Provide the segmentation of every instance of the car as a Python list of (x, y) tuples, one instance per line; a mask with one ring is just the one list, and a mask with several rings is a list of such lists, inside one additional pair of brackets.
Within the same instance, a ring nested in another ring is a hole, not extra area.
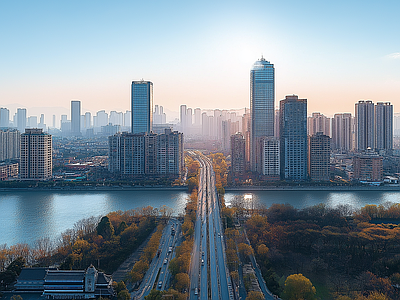
[(202, 259), (201, 262), (202, 266), (204, 266), (204, 259)]
[(162, 286), (162, 281), (159, 281), (158, 286), (160, 289)]
[(172, 251), (172, 247), (169, 247), (168, 252), (169, 253), (173, 252)]
[(194, 293), (196, 295), (198, 295), (198, 288), (196, 286)]
[(162, 263), (167, 264), (168, 260), (167, 258), (163, 260), (165, 261)]

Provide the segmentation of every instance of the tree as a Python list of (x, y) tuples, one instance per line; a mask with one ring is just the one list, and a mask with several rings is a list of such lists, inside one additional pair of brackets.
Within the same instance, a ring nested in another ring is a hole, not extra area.
[(288, 276), (285, 282), (284, 287), (283, 299), (288, 300), (312, 300), (316, 299), (315, 295), (316, 293), (316, 289), (312, 284), (310, 280), (301, 274), (293, 274)]
[(264, 300), (265, 298), (263, 293), (262, 292), (254, 291), (250, 291), (247, 296), (246, 299), (247, 300)]
[(11, 298), (11, 300), (23, 300), (23, 298), (19, 295), (13, 295)]
[(148, 296), (145, 296), (145, 300), (160, 300), (162, 299), (162, 295), (163, 293), (161, 291), (153, 289), (154, 290), (151, 290)]
[(97, 234), (102, 236), (105, 240), (109, 240), (114, 234), (114, 228), (111, 223), (108, 217), (107, 216), (103, 216), (97, 227)]
[(181, 291), (188, 288), (190, 284), (190, 282), (189, 275), (186, 273), (178, 273), (175, 277), (176, 282), (175, 286), (178, 291)]
[(238, 245), (238, 249), (241, 254), (245, 256), (249, 256), (254, 254), (254, 252), (251, 246), (245, 243), (239, 243)]

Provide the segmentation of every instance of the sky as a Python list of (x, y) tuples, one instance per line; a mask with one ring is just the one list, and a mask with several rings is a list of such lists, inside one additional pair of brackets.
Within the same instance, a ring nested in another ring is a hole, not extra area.
[(0, 1), (0, 106), (17, 105), (23, 107), (69, 107), (72, 99), (82, 100), (82, 111), (114, 110), (123, 111), (130, 109), (130, 81), (142, 79), (152, 81), (154, 86), (154, 103), (176, 112), (182, 103), (194, 108), (221, 109), (249, 107), (249, 82), (251, 65), (262, 56), (275, 65), (275, 107), (287, 95), (295, 94), (308, 100), (308, 111), (332, 115), (339, 112), (354, 112), (354, 105), (358, 100), (389, 101), (394, 105), (395, 112), (400, 112), (400, 0), (372, 1), (368, 0), (324, 1), (305, 0), (301, 1), (280, 0), (214, 1), (95, 1), (89, 0), (81, 1)]

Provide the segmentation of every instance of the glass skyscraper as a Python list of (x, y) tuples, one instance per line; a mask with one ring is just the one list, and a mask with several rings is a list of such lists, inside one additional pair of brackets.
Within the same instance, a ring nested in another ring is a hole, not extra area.
[(250, 160), (251, 164), (251, 170), (261, 173), (262, 159), (262, 144), (261, 139), (264, 137), (270, 137), (274, 136), (274, 103), (275, 95), (274, 72), (274, 66), (268, 60), (267, 62), (262, 56), (261, 59), (255, 62), (250, 73), (250, 99), (251, 121), (251, 156)]
[(149, 81), (132, 81), (131, 92), (131, 106), (132, 116), (131, 120), (132, 124), (132, 133), (150, 133), (152, 130), (153, 94), (153, 83)]

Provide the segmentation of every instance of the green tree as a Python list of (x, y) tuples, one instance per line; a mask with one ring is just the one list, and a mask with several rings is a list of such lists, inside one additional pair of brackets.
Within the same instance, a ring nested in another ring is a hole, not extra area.
[(145, 296), (145, 300), (161, 300), (162, 298), (162, 294), (164, 294), (160, 291), (154, 289), (152, 290), (151, 290), (148, 296)]
[(312, 284), (310, 280), (301, 274), (293, 274), (288, 276), (285, 282), (284, 287), (283, 299), (288, 300), (312, 300), (316, 299), (315, 295), (316, 293), (316, 289)]

